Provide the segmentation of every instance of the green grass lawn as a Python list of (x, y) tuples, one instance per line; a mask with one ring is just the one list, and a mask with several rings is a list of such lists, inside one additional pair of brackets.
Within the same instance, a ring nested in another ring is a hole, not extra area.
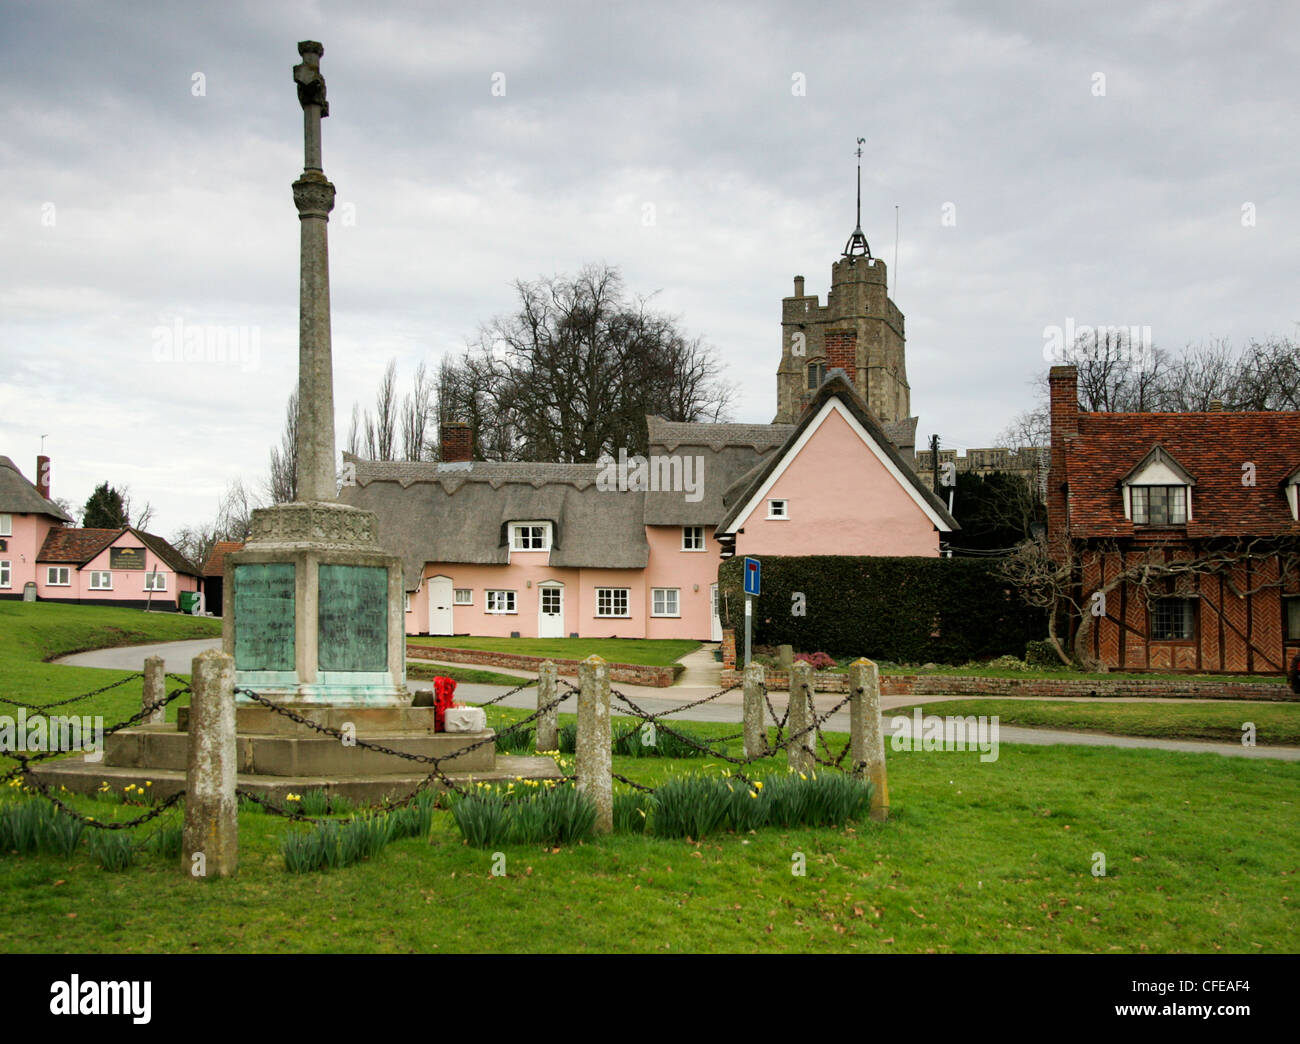
[[(0, 601), (0, 696), (35, 704), (44, 704), (91, 691), (133, 673), (46, 663), (48, 659), (81, 651), (125, 645), (217, 637), (221, 632), (221, 621), (175, 613), (153, 613), (123, 608)], [(141, 708), (142, 682), (136, 679), (89, 703), (69, 705), (67, 712), (103, 714), (109, 724), (124, 719)], [(174, 719), (176, 703), (167, 708)]]
[[(1295, 952), (1300, 943), (1295, 893), (1300, 856), (1300, 763), (1157, 751), (1002, 744), (998, 762), (980, 763), (977, 753), (888, 752), (892, 813), (889, 823), (717, 835), (695, 843), (621, 834), (561, 849), (506, 845), (506, 876), (492, 876), (493, 853), (464, 846), (445, 811), (436, 814), (430, 837), (394, 842), (370, 863), (303, 877), (284, 872), (279, 843), (289, 823), (261, 813), (240, 813), (240, 873), (230, 880), (195, 881), (152, 853), (122, 874), (102, 871), (83, 846), (70, 857), (0, 855), (0, 949), (4, 952), (577, 952), (634, 951), (929, 952)], [(108, 641), (196, 637), (213, 622), (104, 609), (0, 603), (0, 693), (37, 702), (95, 689), (116, 673), (43, 665), (40, 657)], [(725, 770), (721, 759), (619, 758), (614, 770), (652, 785), (674, 773)], [(138, 682), (73, 706), (109, 717), (139, 707)], [(135, 816), (140, 809), (75, 798), (78, 807), (99, 818)], [(736, 725), (691, 723), (691, 731), (715, 736), (739, 731)], [(490, 720), (502, 724), (526, 712), (493, 707)], [(1093, 876), (1099, 852), (1106, 858), (1106, 876)], [(807, 876), (790, 873), (802, 856)], [(161, 822), (180, 822), (177, 808)]]
[[(921, 704), (923, 713), (961, 716), (998, 715), (1001, 725), (1090, 731), (1130, 736), (1241, 742), (1244, 722), (1253, 722), (1256, 730), (1255, 740), (1258, 745), (1300, 745), (1300, 704), (1249, 702), (1242, 703), (1217, 701), (1141, 703), (973, 699)], [(913, 714), (911, 706), (885, 712), (884, 717)]]
[(409, 661), (407, 665), (407, 679), (430, 680), (439, 676), (452, 678), (459, 683), (470, 683), (507, 686), (511, 688), (530, 680), (487, 670), (483, 670), (457, 665), (444, 666), (431, 664), (423, 661)]
[(581, 659), (596, 653), (611, 662), (665, 667), (699, 648), (701, 643), (694, 640), (661, 640), (608, 638), (550, 639), (430, 636), (409, 638), (407, 643), (509, 653), (521, 655), (574, 659)]
[[(120, 875), (99, 870), (84, 849), (72, 857), (0, 855), (0, 883), (10, 915), (0, 920), (0, 947), (6, 952), (729, 952), (1294, 952), (1300, 943), (1295, 897), (1300, 841), (1300, 766), (1277, 761), (1116, 749), (1003, 745), (998, 763), (980, 764), (977, 755), (889, 753), (892, 818), (887, 824), (720, 835), (692, 843), (620, 834), (560, 850), (505, 845), (506, 877), (491, 876), (492, 852), (465, 847), (444, 811), (436, 814), (430, 838), (394, 842), (371, 863), (300, 877), (283, 872), (278, 845), (288, 823), (261, 813), (240, 813), (240, 872), (233, 880), (193, 881), (153, 854)], [(702, 770), (708, 762), (615, 758), (615, 770), (650, 783), (674, 772)], [(92, 814), (125, 816), (140, 811), (77, 799)], [(807, 864), (806, 877), (790, 873), (799, 853)], [(1106, 876), (1092, 875), (1099, 851), (1106, 859)]]

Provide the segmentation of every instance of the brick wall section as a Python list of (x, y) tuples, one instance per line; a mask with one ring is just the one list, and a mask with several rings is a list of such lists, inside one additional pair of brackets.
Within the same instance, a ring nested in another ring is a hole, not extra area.
[(829, 331), (825, 334), (826, 363), (827, 370), (838, 368), (844, 371), (849, 380), (856, 388), (857, 378), (857, 330)]
[(1078, 434), (1077, 368), (1071, 366), (1053, 366), (1049, 372), (1050, 406), (1050, 459), (1047, 486), (1048, 530), (1051, 539), (1063, 538), (1067, 532), (1066, 497), (1060, 486), (1066, 481), (1065, 460), (1065, 442)]
[[(881, 694), (885, 696), (913, 696), (954, 695), (984, 698), (1009, 696), (1033, 698), (1072, 696), (1094, 696), (1100, 698), (1131, 696), (1170, 698), (1201, 698), (1300, 701), (1285, 684), (1217, 681), (1118, 679), (1111, 680), (1031, 679), (933, 675), (881, 675)], [(814, 689), (820, 692), (847, 692), (848, 676), (814, 674)], [(785, 672), (769, 670), (766, 675), (768, 689), (776, 691), (788, 691), (788, 677)], [(723, 670), (722, 687), (740, 684), (743, 678), (739, 670)]]
[(736, 642), (734, 629), (724, 628), (722, 632), (722, 640), (720, 645), (723, 668), (734, 668), (736, 664)]
[(445, 462), (464, 462), (473, 460), (472, 431), (468, 423), (452, 422), (441, 425), (440, 440), (441, 459)]
[[(432, 646), (407, 643), (408, 660), (435, 660), (492, 667), (498, 667), (535, 673), (546, 658), (479, 650)], [(671, 687), (680, 668), (676, 665), (666, 666), (653, 666), (610, 663), (611, 681), (658, 687)], [(552, 658), (560, 675), (574, 676), (578, 674), (579, 660)]]

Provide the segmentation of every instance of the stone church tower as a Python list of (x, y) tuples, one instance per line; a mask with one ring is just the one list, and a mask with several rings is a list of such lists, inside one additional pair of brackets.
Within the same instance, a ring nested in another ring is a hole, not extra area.
[(782, 357), (777, 373), (778, 408), (774, 423), (796, 423), (829, 369), (842, 369), (876, 416), (887, 424), (910, 418), (910, 391), (905, 368), (904, 316), (888, 296), (887, 267), (883, 261), (872, 256), (860, 222), (860, 169), (859, 165), (858, 222), (839, 260), (833, 264), (831, 286), (824, 307), (816, 295), (805, 295), (803, 276), (794, 276), (794, 294), (782, 301)]

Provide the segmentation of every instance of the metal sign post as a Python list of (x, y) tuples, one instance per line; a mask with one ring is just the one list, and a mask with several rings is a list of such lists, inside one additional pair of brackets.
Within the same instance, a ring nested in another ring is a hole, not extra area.
[(754, 598), (760, 594), (761, 582), (761, 565), (759, 559), (746, 557), (744, 561), (745, 623), (745, 637), (744, 666), (748, 667), (751, 661), (752, 653), (752, 627)]

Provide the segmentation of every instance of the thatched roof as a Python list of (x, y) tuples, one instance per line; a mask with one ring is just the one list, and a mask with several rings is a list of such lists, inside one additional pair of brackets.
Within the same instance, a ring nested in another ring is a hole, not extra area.
[(62, 509), (39, 493), (34, 485), (25, 478), (11, 459), (6, 456), (0, 456), (0, 513), (11, 514), (37, 514), (49, 516), (64, 522), (74, 521)]

